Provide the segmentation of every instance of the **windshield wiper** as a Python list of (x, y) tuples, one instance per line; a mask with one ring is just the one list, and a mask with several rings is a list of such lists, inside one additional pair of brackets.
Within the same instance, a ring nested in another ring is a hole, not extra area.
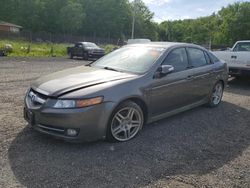
[(109, 67), (104, 67), (104, 69), (118, 72), (122, 72), (122, 71)]

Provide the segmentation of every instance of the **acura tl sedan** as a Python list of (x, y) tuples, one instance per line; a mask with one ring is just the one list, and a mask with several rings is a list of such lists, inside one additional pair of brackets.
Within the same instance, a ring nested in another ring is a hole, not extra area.
[(27, 92), (25, 99), (24, 117), (34, 129), (42, 133), (66, 140), (71, 141), (93, 141), (99, 139), (106, 139), (110, 141), (127, 141), (133, 138), (138, 134), (145, 124), (164, 118), (204, 104), (211, 107), (217, 107), (222, 99), (224, 87), (226, 86), (228, 77), (228, 69), (225, 63), (222, 62), (210, 52), (203, 48), (194, 44), (176, 43), (153, 43), (128, 45), (121, 48), (103, 57), (97, 61), (91, 64), (62, 71), (46, 76), (40, 78), (33, 83)]

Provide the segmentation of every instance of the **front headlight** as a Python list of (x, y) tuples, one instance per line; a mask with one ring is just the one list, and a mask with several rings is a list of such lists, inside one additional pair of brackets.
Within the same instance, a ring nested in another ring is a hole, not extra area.
[(76, 104), (76, 101), (74, 100), (57, 100), (53, 107), (56, 108), (75, 108)]
[(53, 106), (53, 108), (62, 108), (60, 109), (67, 108), (81, 108), (90, 106), (95, 105), (102, 103), (103, 99), (103, 97), (96, 97), (94, 98), (88, 99), (72, 100), (66, 100), (60, 99), (55, 102)]

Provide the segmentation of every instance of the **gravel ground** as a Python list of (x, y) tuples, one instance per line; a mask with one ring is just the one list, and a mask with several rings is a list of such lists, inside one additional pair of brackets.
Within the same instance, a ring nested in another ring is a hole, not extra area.
[(79, 60), (40, 58), (0, 58), (0, 64), (0, 183), (0, 187), (108, 187), (187, 187), (250, 187), (250, 79), (235, 80), (231, 79), (224, 95), (222, 104), (217, 108), (212, 109), (204, 107), (200, 107), (154, 123), (146, 126), (138, 137), (129, 142), (112, 144), (102, 141), (92, 143), (74, 144), (68, 143), (51, 138), (31, 130), (23, 119), (22, 114), (24, 94), (30, 83), (39, 76), (67, 68), (87, 63)]

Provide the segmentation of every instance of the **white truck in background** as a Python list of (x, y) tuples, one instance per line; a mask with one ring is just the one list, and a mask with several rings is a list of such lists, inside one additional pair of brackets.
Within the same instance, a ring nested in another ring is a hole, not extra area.
[(214, 51), (213, 53), (220, 59), (226, 62), (229, 68), (229, 75), (236, 76), (250, 76), (250, 40), (245, 40), (247, 41), (240, 41), (236, 42), (232, 49), (225, 51)]

